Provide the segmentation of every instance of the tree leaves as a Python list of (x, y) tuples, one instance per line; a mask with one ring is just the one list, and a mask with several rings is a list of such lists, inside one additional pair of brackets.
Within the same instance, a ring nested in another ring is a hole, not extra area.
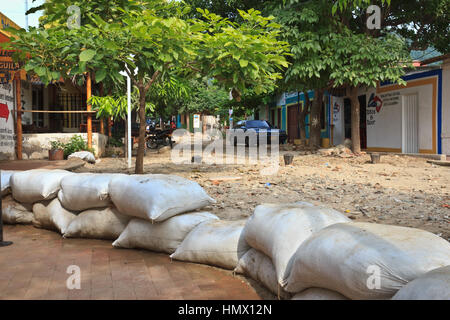
[(79, 56), (80, 61), (85, 62), (91, 61), (94, 57), (96, 55), (96, 51), (89, 49), (82, 51)]

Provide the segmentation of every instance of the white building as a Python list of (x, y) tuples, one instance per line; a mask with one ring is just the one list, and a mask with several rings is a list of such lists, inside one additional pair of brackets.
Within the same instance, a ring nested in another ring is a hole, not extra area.
[[(389, 83), (381, 83), (375, 88), (369, 88), (361, 89), (359, 97), (361, 108), (361, 143), (362, 149), (373, 152), (419, 153), (424, 154), (445, 154), (450, 155), (450, 62), (449, 55), (445, 55), (438, 58), (422, 62), (422, 65), (439, 60), (444, 60), (442, 67), (430, 67), (409, 73), (402, 78), (407, 82), (406, 86)], [(334, 145), (342, 143), (345, 138), (350, 138), (351, 132), (350, 109), (350, 101), (345, 98), (332, 97), (331, 105), (333, 109), (333, 136), (332, 141)]]

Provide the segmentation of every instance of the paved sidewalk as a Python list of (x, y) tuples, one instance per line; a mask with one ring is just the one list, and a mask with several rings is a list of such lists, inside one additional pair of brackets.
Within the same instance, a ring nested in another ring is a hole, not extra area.
[[(61, 300), (84, 299), (221, 299), (225, 300), (260, 299), (254, 290), (247, 284), (229, 272), (207, 266), (175, 261), (170, 261), (168, 254), (158, 254), (143, 250), (113, 248), (110, 241), (83, 239), (63, 239), (58, 233), (27, 226), (6, 226), (4, 228), (4, 239), (15, 242), (12, 246), (0, 248), (0, 299), (56, 299)], [(78, 265), (81, 270), (81, 290), (68, 290), (65, 283), (70, 276), (66, 271), (69, 265)]]
[(83, 160), (76, 158), (72, 158), (74, 159), (56, 161), (42, 160), (18, 160), (4, 161), (0, 161), (0, 170), (28, 170), (40, 168), (43, 169), (54, 169), (73, 170), (81, 167), (85, 165), (85, 163)]

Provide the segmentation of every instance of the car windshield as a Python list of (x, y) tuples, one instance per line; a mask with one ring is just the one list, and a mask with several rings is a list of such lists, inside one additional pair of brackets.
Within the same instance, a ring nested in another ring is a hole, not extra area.
[(246, 124), (247, 128), (263, 128), (268, 129), (272, 127), (265, 121), (259, 120), (250, 120), (249, 122), (248, 120)]

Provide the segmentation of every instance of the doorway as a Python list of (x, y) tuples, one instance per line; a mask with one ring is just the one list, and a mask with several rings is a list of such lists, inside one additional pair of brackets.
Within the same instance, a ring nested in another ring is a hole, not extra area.
[(367, 106), (366, 95), (362, 95), (358, 97), (360, 106), (360, 137), (361, 149), (367, 149), (367, 133), (366, 110)]
[[(358, 97), (360, 105), (360, 139), (361, 149), (367, 149), (367, 129), (366, 114), (367, 104), (366, 95), (362, 95)], [(351, 133), (352, 126), (351, 119), (351, 100), (348, 98), (344, 98), (344, 123), (345, 139), (351, 139), (352, 134)]]
[(403, 95), (402, 102), (402, 153), (419, 153), (418, 132), (418, 103), (417, 94), (413, 94), (404, 96)]
[(292, 106), (288, 108), (288, 138), (290, 142), (292, 142), (299, 137), (298, 134), (298, 111), (297, 113), (298, 107), (296, 106)]
[(281, 108), (278, 108), (277, 111), (277, 127), (278, 129), (282, 129), (281, 122), (282, 118), (281, 120)]

